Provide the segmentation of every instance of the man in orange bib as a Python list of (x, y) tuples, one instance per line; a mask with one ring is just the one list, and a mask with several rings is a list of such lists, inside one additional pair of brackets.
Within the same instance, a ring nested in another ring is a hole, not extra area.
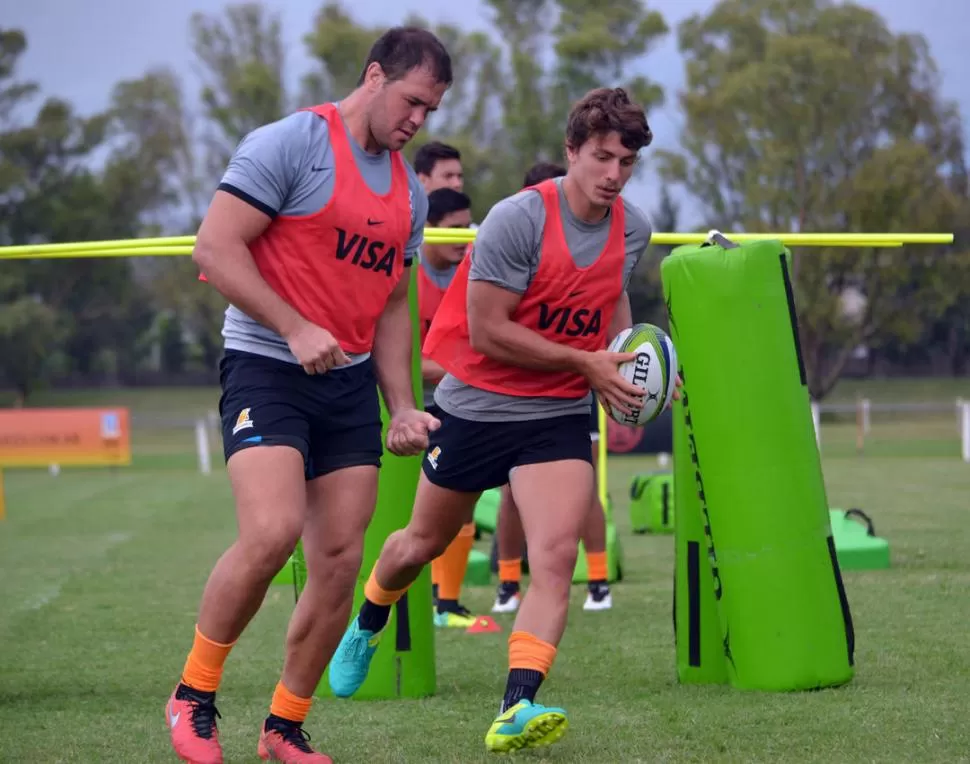
[(471, 517), (481, 492), (509, 482), (529, 540), (531, 581), (509, 639), (509, 671), (500, 713), (486, 735), (487, 750), (503, 752), (553, 743), (566, 731), (566, 711), (534, 703), (538, 688), (551, 669), (565, 625), (580, 533), (594, 489), (589, 421), (592, 391), (624, 411), (640, 404), (641, 392), (618, 375), (618, 365), (636, 356), (605, 351), (608, 340), (632, 322), (625, 286), (651, 235), (646, 217), (620, 197), (620, 191), (631, 176), (639, 153), (652, 139), (644, 113), (621, 88), (593, 90), (570, 110), (565, 139), (569, 170), (564, 178), (544, 181), (496, 204), (481, 225), (471, 256), (465, 258), (436, 315), (424, 345), (424, 353), (448, 372), (435, 391), (442, 426), (431, 435), (410, 524), (388, 538), (366, 585), (364, 603), (345, 634), (330, 666), (330, 685), (337, 697), (353, 695), (363, 682), (391, 609), (427, 563), (437, 556)]
[(289, 623), (283, 669), (257, 742), (260, 758), (295, 764), (326, 764), (330, 758), (311, 749), (303, 727), (313, 695), (349, 617), (363, 550), (364, 533), (374, 512), (382, 450), (378, 385), (391, 416), (386, 445), (394, 455), (420, 454), (439, 421), (416, 406), (411, 381), (412, 342), (408, 300), (408, 270), (422, 242), (428, 200), (416, 176), (399, 153), (439, 103), (452, 79), (450, 57), (440, 41), (425, 29), (400, 27), (389, 30), (373, 45), (356, 89), (342, 101), (305, 109), (252, 132), (238, 145), (199, 231), (193, 257), (209, 283), (229, 301), (224, 324), (225, 354), (220, 367), (224, 451), (236, 506), (238, 538), (217, 562), (205, 586), (191, 650), (165, 712), (176, 756), (200, 764), (222, 763), (215, 698), (228, 654), (260, 606), (271, 581), (303, 537), (308, 579)]
[[(499, 583), (492, 613), (511, 613), (517, 610), (521, 600), (520, 588), (522, 568), (522, 555), (525, 548), (524, 529), (510, 488), (507, 483), (502, 489), (496, 531)], [(587, 596), (583, 606), (585, 610), (606, 610), (612, 608), (612, 598), (608, 583), (608, 564), (606, 546), (606, 518), (598, 491), (594, 490), (589, 512), (581, 536), (586, 557), (588, 575)], [(543, 180), (564, 176), (567, 171), (565, 167), (547, 162), (538, 162), (526, 172), (523, 187), (535, 186)], [(599, 439), (598, 405), (591, 405), (589, 432), (593, 447), (594, 476), (598, 467), (598, 455), (596, 445)]]

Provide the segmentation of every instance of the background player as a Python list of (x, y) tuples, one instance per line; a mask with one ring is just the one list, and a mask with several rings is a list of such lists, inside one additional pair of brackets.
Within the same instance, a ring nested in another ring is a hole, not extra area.
[(284, 666), (259, 738), (259, 756), (285, 762), (330, 762), (310, 748), (303, 727), (314, 692), (348, 619), (362, 554), (364, 533), (374, 511), (382, 446), (378, 384), (391, 416), (387, 445), (396, 454), (419, 453), (437, 420), (416, 408), (411, 381), (412, 348), (407, 269), (422, 240), (427, 201), (418, 179), (399, 153), (438, 105), (452, 78), (450, 56), (434, 35), (421, 28), (394, 28), (373, 45), (356, 89), (341, 102), (304, 110), (254, 131), (239, 144), (199, 231), (193, 257), (210, 282), (229, 302), (223, 332), (226, 350), (221, 365), (223, 437), (228, 472), (236, 504), (238, 537), (213, 568), (202, 598), (192, 648), (166, 710), (173, 746), (179, 758), (203, 764), (223, 761), (216, 726), (215, 696), (229, 651), (260, 606), (270, 583), (303, 536), (308, 578), (289, 625)]
[[(465, 525), (454, 541), (432, 564), (432, 584), (434, 607), (434, 622), (436, 626), (465, 628), (475, 622), (475, 618), (459, 600), (471, 548), (474, 542), (475, 526), (473, 522)], [(464, 175), (460, 151), (451, 145), (436, 140), (420, 146), (415, 153), (414, 164), (415, 171), (425, 190), (429, 195), (439, 189), (448, 189), (461, 192), (464, 186)], [(425, 368), (431, 369), (431, 376), (424, 377), (425, 389), (433, 392), (433, 386), (443, 377), (443, 370), (424, 359)], [(436, 281), (446, 288), (455, 272), (452, 268)], [(449, 225), (441, 227), (473, 227), (469, 212), (467, 222), (460, 226)], [(447, 245), (448, 252), (457, 256), (459, 245)], [(440, 297), (431, 297), (435, 307), (440, 301)], [(461, 246), (462, 252), (470, 251), (471, 245)], [(448, 595), (440, 599), (439, 592), (442, 588)], [(425, 395), (426, 403), (433, 403), (433, 398)], [(434, 290), (429, 290), (430, 294), (434, 295)]]
[[(499, 584), (492, 612), (499, 613), (515, 612), (520, 604), (520, 586), (522, 570), (522, 558), (525, 548), (525, 533), (510, 488), (507, 483), (501, 490), (501, 499), (496, 530), (499, 574)], [(611, 608), (612, 600), (608, 582), (608, 567), (606, 547), (606, 519), (598, 490), (594, 490), (589, 514), (581, 535), (586, 556), (588, 576), (587, 597), (583, 606), (585, 610), (605, 610)], [(566, 168), (553, 163), (539, 162), (528, 170), (523, 181), (524, 189), (548, 179), (566, 175)], [(590, 437), (594, 445), (592, 453), (594, 472), (598, 469), (598, 450), (596, 446), (599, 439), (598, 409), (594, 402), (591, 408)]]
[[(475, 617), (459, 601), (461, 589), (474, 539), (475, 528), (472, 522), (464, 525), (459, 533), (443, 553), (432, 562), (432, 577), (435, 590), (434, 624), (439, 627), (466, 628), (475, 622)], [(421, 248), (418, 282), (422, 345), (442, 298), (467, 250), (465, 244), (425, 244)], [(468, 196), (450, 187), (441, 187), (428, 193), (427, 226), (446, 228), (468, 228), (471, 222), (471, 203)], [(439, 412), (434, 401), (434, 389), (446, 372), (437, 362), (422, 357), (425, 410), (437, 417)]]
[(460, 151), (453, 146), (439, 141), (433, 141), (419, 147), (415, 153), (413, 165), (415, 171), (425, 190), (428, 194), (440, 188), (448, 188), (461, 192), (464, 187), (464, 175)]
[(635, 357), (603, 350), (610, 338), (632, 323), (625, 285), (652, 235), (648, 219), (619, 195), (631, 176), (640, 150), (652, 140), (643, 109), (631, 102), (622, 88), (591, 91), (571, 109), (566, 130), (568, 174), (498, 202), (483, 222), (471, 256), (463, 262), (436, 315), (423, 349), (449, 372), (434, 394), (441, 411), (441, 426), (431, 437), (409, 525), (388, 538), (366, 585), (364, 603), (342, 639), (331, 666), (330, 685), (337, 696), (351, 695), (363, 681), (393, 604), (471, 516), (482, 491), (509, 482), (529, 540), (531, 584), (519, 610), (509, 642), (509, 671), (501, 711), (485, 737), (488, 750), (504, 752), (557, 741), (566, 727), (566, 711), (534, 704), (538, 688), (551, 669), (564, 628), (581, 527), (588, 515), (594, 484), (589, 426), (591, 387), (607, 402), (627, 411), (642, 400), (641, 391), (618, 375), (617, 365)]

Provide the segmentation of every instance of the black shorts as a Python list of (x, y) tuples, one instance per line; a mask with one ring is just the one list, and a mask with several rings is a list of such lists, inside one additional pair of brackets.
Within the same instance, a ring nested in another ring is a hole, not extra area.
[(515, 466), (576, 459), (592, 463), (592, 445), (589, 432), (589, 416), (585, 414), (570, 415), (538, 420), (506, 422), (481, 422), (462, 419), (439, 410), (436, 416), (441, 420), (441, 427), (430, 434), (428, 450), (422, 462), (424, 473), (432, 484), (451, 490), (463, 492), (478, 492), (501, 486), (509, 481), (509, 474)]
[(306, 480), (312, 479), (343, 468), (362, 465), (380, 466), (383, 451), (381, 414), (376, 379), (371, 359), (321, 375), (308, 375), (299, 365), (241, 351), (227, 350), (220, 364), (221, 399), (220, 404), (225, 460), (241, 449), (255, 446), (287, 445), (297, 449), (303, 456)]
[(591, 414), (589, 424), (589, 434), (592, 439), (598, 439), (599, 435), (599, 421), (598, 417), (599, 407), (598, 403), (594, 401), (591, 406)]

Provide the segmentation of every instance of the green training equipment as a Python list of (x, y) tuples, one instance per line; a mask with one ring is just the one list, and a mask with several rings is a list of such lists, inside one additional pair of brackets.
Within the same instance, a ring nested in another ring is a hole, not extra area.
[(463, 586), (490, 586), (492, 583), (491, 560), (488, 554), (473, 548), (470, 552), (465, 575), (463, 582)]
[(712, 575), (708, 540), (705, 535), (705, 522), (695, 480), (696, 471), (691, 456), (691, 446), (685, 428), (683, 400), (674, 402), (672, 413), (673, 432), (675, 556), (674, 603), (674, 627), (677, 677), (682, 684), (728, 684), (728, 670)]
[(887, 540), (876, 535), (872, 521), (868, 515), (860, 509), (855, 508), (850, 510), (830, 509), (831, 524), (840, 568), (844, 570), (861, 570), (888, 569), (890, 565), (890, 548)]
[[(791, 254), (779, 241), (766, 240), (739, 246), (712, 231), (709, 245), (678, 247), (662, 262), (661, 273), (672, 335), (679, 354), (683, 397), (676, 407), (674, 488), (678, 567), (689, 577), (693, 554), (706, 556), (710, 570), (700, 576), (699, 586), (713, 591), (729, 682), (736, 688), (787, 692), (843, 685), (853, 678), (854, 635), (834, 543), (801, 352), (790, 274)], [(678, 586), (674, 606), (691, 608), (690, 597)], [(677, 626), (677, 641), (691, 640), (691, 631)]]
[(476, 504), (473, 516), (473, 520), (478, 531), (494, 534), (496, 532), (499, 510), (501, 502), (501, 489), (495, 488), (484, 491)]
[(675, 389), (677, 356), (674, 344), (663, 330), (651, 324), (637, 322), (632, 327), (622, 330), (607, 347), (611, 352), (635, 354), (635, 359), (619, 365), (618, 369), (621, 376), (644, 392), (645, 398), (643, 405), (626, 414), (610, 404), (607, 409), (609, 416), (621, 424), (633, 426), (643, 426), (661, 414), (670, 402)]
[[(431, 573), (429, 564), (392, 610), (391, 618), (373, 658), (367, 679), (353, 697), (359, 699), (419, 698), (432, 695), (436, 692), (435, 641), (431, 587)], [(385, 449), (380, 470), (376, 510), (365, 536), (363, 560), (354, 597), (353, 613), (357, 613), (364, 598), (364, 587), (386, 539), (393, 532), (408, 525), (419, 478), (423, 454), (407, 457), (397, 457)], [(417, 297), (416, 269), (412, 269), (409, 297), (414, 349), (420, 348)], [(412, 379), (416, 400), (422, 400), (422, 384), (420, 352), (413, 352)], [(382, 439), (385, 443), (390, 416), (381, 397)], [(317, 695), (331, 695), (328, 669), (317, 688)]]
[(635, 476), (631, 482), (630, 493), (630, 518), (633, 532), (638, 534), (653, 533), (674, 533), (674, 523), (673, 473), (668, 472), (657, 472)]

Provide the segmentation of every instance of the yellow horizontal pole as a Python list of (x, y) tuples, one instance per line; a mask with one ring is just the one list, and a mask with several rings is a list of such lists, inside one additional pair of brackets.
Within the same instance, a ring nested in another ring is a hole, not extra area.
[[(195, 242), (195, 236), (149, 238), (0, 247), (0, 259), (129, 257), (136, 256), (179, 256), (190, 255)], [(953, 242), (954, 234), (940, 233), (729, 233), (723, 235), (734, 241), (777, 240), (788, 246), (833, 247), (878, 247), (897, 248), (905, 245), (946, 244)], [(475, 239), (477, 229), (426, 228), (425, 241), (430, 244), (467, 243)], [(660, 245), (699, 244), (707, 241), (708, 233), (654, 233), (652, 243)]]
[(52, 252), (17, 252), (9, 254), (0, 247), (0, 260), (51, 259), (104, 258), (133, 257), (164, 256), (190, 256), (194, 249), (190, 246), (156, 246), (154, 247), (135, 247), (119, 248), (59, 250)]

